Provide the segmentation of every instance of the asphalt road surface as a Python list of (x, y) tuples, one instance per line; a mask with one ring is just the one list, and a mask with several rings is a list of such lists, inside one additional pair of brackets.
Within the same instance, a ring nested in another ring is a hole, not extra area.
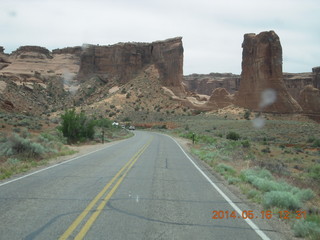
[[(248, 240), (265, 239), (280, 239), (278, 234), (269, 226), (268, 222), (259, 212), (255, 212), (254, 219), (250, 220), (243, 220), (248, 216), (245, 211), (252, 211), (247, 206), (231, 193), (197, 162), (185, 153), (175, 140), (167, 136), (154, 133), (136, 131), (134, 137), (120, 142), (109, 144), (102, 149), (28, 175), (22, 178), (0, 183), (0, 239), (8, 240), (21, 239), (115, 239), (216, 239), (223, 240), (228, 239), (235, 240), (244, 239)], [(217, 217), (215, 211), (221, 211)]]

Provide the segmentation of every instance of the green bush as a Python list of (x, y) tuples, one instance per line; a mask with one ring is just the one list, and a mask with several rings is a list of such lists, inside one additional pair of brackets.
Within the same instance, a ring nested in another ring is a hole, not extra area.
[(236, 172), (236, 170), (231, 166), (221, 163), (219, 165), (218, 163), (217, 170), (217, 171), (224, 175), (226, 172), (227, 174), (228, 175), (234, 175)]
[(320, 147), (320, 139), (316, 139), (316, 141), (315, 139), (312, 145), (312, 147), (316, 147), (316, 148)]
[(297, 193), (296, 194), (297, 197), (303, 202), (313, 199), (315, 197), (315, 193), (310, 189), (298, 189)]
[(291, 193), (292, 192), (280, 191), (272, 191), (265, 193), (265, 194), (263, 198), (263, 206), (267, 209), (274, 207), (276, 207), (284, 209), (295, 210), (301, 208), (302, 204), (298, 197)]
[(238, 133), (234, 132), (229, 132), (226, 137), (227, 139), (234, 140), (239, 140), (240, 139), (240, 135)]
[(87, 139), (93, 139), (95, 133), (94, 129), (95, 125), (95, 120), (91, 119), (88, 119), (86, 115), (82, 112), (79, 114), (76, 113), (74, 109), (70, 110), (66, 110), (66, 112), (62, 115), (61, 116), (62, 121), (61, 124), (58, 129), (62, 132), (64, 137), (66, 137), (69, 143), (74, 143), (79, 141), (83, 141)]
[(248, 198), (252, 198), (256, 197), (259, 193), (257, 190), (253, 189), (251, 190), (247, 193)]
[(320, 181), (320, 165), (316, 165), (314, 166), (309, 169), (309, 173), (308, 175), (312, 178), (318, 181)]
[(320, 239), (320, 226), (316, 223), (303, 220), (298, 220), (293, 224), (292, 228), (294, 232), (294, 236), (297, 237), (303, 237), (301, 238), (309, 237), (309, 239)]
[(241, 142), (242, 146), (245, 148), (249, 148), (250, 146), (250, 142), (247, 140), (245, 140)]
[(229, 177), (227, 178), (228, 184), (234, 184), (240, 182), (240, 179), (236, 177)]

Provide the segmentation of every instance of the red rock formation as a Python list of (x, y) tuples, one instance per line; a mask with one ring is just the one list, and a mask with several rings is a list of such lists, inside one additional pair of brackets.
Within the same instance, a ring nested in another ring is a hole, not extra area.
[(46, 58), (51, 59), (52, 57), (51, 52), (47, 49), (43, 47), (35, 46), (20, 46), (16, 51), (12, 52), (11, 56), (14, 57), (22, 59), (27, 58), (46, 59)]
[[(238, 105), (252, 110), (269, 112), (292, 113), (301, 111), (301, 108), (298, 104), (287, 91), (283, 81), (282, 68), (282, 49), (279, 38), (273, 30), (268, 32), (263, 32), (257, 35), (255, 34), (246, 34), (244, 35), (242, 59), (242, 69), (240, 85), (238, 93), (236, 95), (236, 99), (235, 103)], [(261, 97), (263, 92), (268, 89), (273, 89), (276, 94), (276, 101), (272, 104), (268, 105), (261, 109)]]
[(313, 69), (312, 67), (313, 77), (313, 86), (316, 88), (320, 89), (320, 67), (314, 67)]
[(183, 49), (181, 37), (177, 37), (163, 41), (159, 41), (151, 43), (121, 43), (109, 46), (100, 46), (90, 45), (85, 49), (81, 55), (80, 68), (78, 77), (82, 79), (86, 79), (98, 74), (101, 79), (112, 79), (117, 81), (121, 84), (126, 83), (149, 65), (154, 64), (158, 70), (160, 75), (160, 79), (164, 87), (169, 87), (177, 94), (182, 96), (185, 92), (182, 85), (183, 71)]
[(4, 52), (4, 49), (1, 45), (0, 48), (0, 70), (6, 67), (10, 64), (10, 62), (8, 58), (8, 54), (7, 56)]
[(311, 84), (312, 86), (313, 82), (312, 73), (308, 72), (306, 73), (284, 73), (283, 75), (283, 79), (288, 92), (296, 101), (298, 101), (300, 92), (304, 87)]
[(213, 90), (217, 88), (225, 88), (228, 92), (233, 93), (238, 90), (239, 85), (240, 81), (240, 76), (235, 74), (227, 73), (211, 73), (209, 74), (194, 74), (188, 75), (183, 77), (183, 82), (188, 90), (200, 94), (211, 95)]
[(320, 90), (316, 88), (315, 88), (311, 85), (307, 85), (309, 86), (305, 86), (303, 90), (301, 90), (299, 98), (299, 103), (302, 108), (304, 113), (312, 113), (312, 114), (316, 113), (320, 113)]
[(207, 101), (207, 105), (217, 106), (219, 108), (223, 108), (232, 104), (233, 104), (233, 95), (232, 95), (224, 88), (215, 88), (217, 89), (213, 90), (212, 94), (210, 97), (208, 103)]

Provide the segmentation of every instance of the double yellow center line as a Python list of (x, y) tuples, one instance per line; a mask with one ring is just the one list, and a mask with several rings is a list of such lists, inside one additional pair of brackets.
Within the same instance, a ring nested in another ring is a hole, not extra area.
[[(84, 219), (92, 210), (99, 200), (101, 200), (100, 204), (97, 207), (89, 218), (85, 223), (78, 233), (74, 239), (77, 240), (83, 239), (86, 234), (102, 211), (107, 203), (121, 183), (127, 174), (134, 164), (147, 148), (151, 144), (152, 138), (128, 161), (112, 179), (108, 182), (102, 190), (88, 205), (85, 209), (74, 221), (59, 239), (60, 240), (65, 240), (69, 238), (69, 237), (75, 230)], [(110, 191), (106, 194), (107, 190), (113, 185)], [(103, 198), (104, 194), (106, 196)], [(112, 183), (117, 182), (114, 184)]]

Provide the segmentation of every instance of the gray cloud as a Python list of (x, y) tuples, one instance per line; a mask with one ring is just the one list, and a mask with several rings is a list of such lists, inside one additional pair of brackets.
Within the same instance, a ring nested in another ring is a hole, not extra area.
[(241, 73), (241, 44), (245, 33), (252, 32), (257, 33), (268, 30), (275, 30), (280, 37), (283, 49), (284, 63), (283, 70), (289, 72), (302, 72), (311, 71), (312, 67), (319, 65), (320, 44), (319, 19), (318, 15), (320, 8), (317, 0), (285, 0), (281, 1), (247, 0), (238, 1), (224, 0), (199, 0), (195, 1), (167, 0), (152, 1), (146, 0), (133, 1), (129, 0), (108, 1), (96, 0), (49, 0), (45, 1), (35, 0), (3, 0), (0, 11), (1, 43), (9, 52), (22, 45), (30, 44), (43, 46), (50, 49), (76, 45), (80, 46), (84, 43), (106, 45), (121, 42), (134, 41), (149, 42), (182, 35), (185, 51), (185, 63), (184, 70), (185, 74), (193, 73), (226, 72)]

